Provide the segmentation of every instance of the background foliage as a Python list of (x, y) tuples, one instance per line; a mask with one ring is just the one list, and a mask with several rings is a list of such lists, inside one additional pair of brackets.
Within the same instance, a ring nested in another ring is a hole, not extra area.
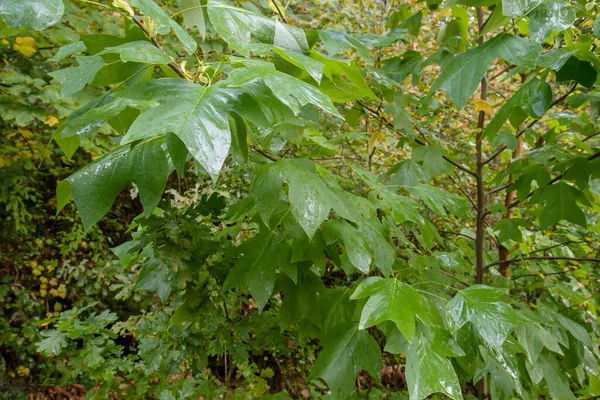
[(370, 398), (594, 398), (600, 394), (597, 335), (600, 185), (598, 58), (600, 3), (581, 0), (482, 0), (262, 2), (115, 0), (111, 1), (9, 0), (0, 5), (0, 111), (1, 115), (0, 200), (0, 325), (0, 393), (6, 398)]

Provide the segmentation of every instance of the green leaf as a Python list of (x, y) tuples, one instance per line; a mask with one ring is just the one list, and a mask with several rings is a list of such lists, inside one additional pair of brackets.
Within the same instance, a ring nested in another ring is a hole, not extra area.
[(108, 95), (106, 95), (98, 98), (69, 116), (67, 120), (60, 130), (60, 134), (61, 138), (68, 138), (76, 135), (81, 141), (89, 138), (105, 125), (109, 120), (117, 115), (128, 106), (128, 100), (121, 98), (115, 99)]
[(368, 273), (373, 259), (373, 252), (369, 242), (359, 230), (355, 228), (346, 221), (339, 219), (327, 221), (323, 228), (323, 234), (327, 244), (331, 244), (339, 239), (343, 242), (347, 257), (352, 265), (361, 272)]
[(356, 377), (361, 370), (365, 370), (372, 376), (379, 379), (381, 372), (381, 351), (376, 341), (365, 330), (360, 330), (356, 324), (350, 323), (339, 325), (333, 329), (321, 342), (323, 349), (316, 361), (310, 375), (309, 380), (320, 378), (325, 380), (333, 394), (347, 398), (353, 391)]
[(242, 286), (248, 289), (248, 290), (257, 303), (259, 310), (262, 310), (267, 303), (274, 289), (277, 269), (282, 269), (290, 264), (291, 249), (287, 243), (279, 241), (275, 235), (267, 229), (262, 229), (259, 234), (243, 243), (239, 248), (239, 252), (244, 255), (240, 260), (230, 271), (223, 286), (223, 290), (228, 290), (237, 286)]
[(541, 42), (545, 40), (552, 31), (563, 31), (572, 25), (576, 19), (576, 14), (575, 9), (571, 7), (568, 3), (563, 0), (543, 0), (536, 5), (528, 15), (529, 21), (529, 37), (536, 42)]
[(574, 81), (587, 88), (592, 88), (597, 79), (598, 73), (592, 64), (588, 61), (581, 60), (575, 56), (571, 56), (560, 69), (556, 73), (556, 81), (561, 82)]
[(77, 41), (61, 47), (60, 48), (53, 57), (48, 60), (50, 61), (57, 62), (62, 60), (72, 55), (78, 54), (86, 50), (86, 47), (83, 41)]
[(44, 338), (41, 341), (37, 343), (37, 351), (41, 353), (46, 356), (57, 355), (61, 353), (61, 350), (67, 346), (66, 337), (66, 333), (58, 330), (45, 330), (40, 333)]
[(432, 86), (429, 97), (439, 89), (443, 89), (454, 103), (457, 109), (461, 109), (477, 88), (487, 69), (496, 58), (502, 58), (507, 61), (522, 67), (533, 68), (542, 50), (539, 44), (517, 36), (502, 33), (483, 44), (453, 58), (444, 69), (442, 73)]
[(51, 76), (61, 82), (62, 86), (61, 91), (61, 96), (66, 97), (70, 96), (82, 90), (85, 86), (93, 81), (96, 74), (105, 64), (104, 60), (99, 56), (80, 56), (75, 58), (80, 65), (48, 73)]
[(405, 284), (394, 278), (370, 277), (360, 283), (351, 296), (352, 301), (368, 297), (369, 299), (362, 310), (359, 328), (365, 329), (385, 321), (393, 321), (409, 342), (413, 342), (416, 330), (415, 315), (424, 323), (430, 323), (433, 319), (431, 313), (435, 312), (430, 304), (413, 288), (409, 285)]
[(486, 127), (483, 134), (484, 137), (491, 138), (497, 133), (505, 122), (515, 113), (515, 109), (521, 110), (532, 118), (538, 119), (544, 116), (552, 101), (552, 92), (549, 84), (537, 79), (533, 79), (520, 87), (518, 91), (514, 94), (494, 116), (490, 122)]
[(71, 183), (73, 198), (83, 221), (84, 228), (87, 230), (109, 211), (118, 194), (129, 184), (133, 181), (138, 187), (145, 214), (149, 216), (160, 200), (169, 175), (172, 169), (169, 164), (162, 148), (162, 140), (152, 139), (136, 145), (131, 151), (128, 145), (121, 147), (81, 169), (66, 179)]
[(429, 175), (425, 171), (421, 165), (411, 160), (406, 160), (397, 164), (390, 169), (387, 174), (392, 176), (390, 183), (393, 185), (414, 186), (429, 179)]
[(561, 369), (560, 365), (556, 359), (556, 358), (548, 354), (543, 354), (539, 359), (540, 366), (551, 398), (555, 399), (574, 400), (576, 398), (570, 389), (569, 380), (565, 373)]
[(342, 53), (351, 48), (355, 49), (361, 57), (368, 61), (372, 61), (372, 57), (366, 45), (351, 35), (336, 29), (329, 30), (319, 30), (318, 33), (319, 37), (323, 42), (325, 48), (330, 55), (337, 55)]
[(24, 27), (38, 31), (45, 29), (55, 24), (60, 20), (64, 13), (64, 5), (62, 0), (5, 0), (0, 3), (0, 16), (6, 25), (10, 27)]
[[(270, 50), (273, 45), (295, 51), (308, 51), (309, 47), (307, 43), (304, 31), (289, 25), (285, 25), (261, 15), (245, 9), (234, 7), (227, 3), (216, 0), (209, 0), (208, 5), (208, 14), (212, 24), (219, 35), (235, 50), (248, 58), (251, 52), (263, 53)], [(252, 36), (261, 43), (251, 43)]]
[(354, 61), (350, 60), (342, 60), (331, 58), (312, 50), (309, 56), (324, 65), (324, 70), (323, 74), (326, 78), (321, 81), (320, 89), (334, 101), (339, 102), (344, 102), (367, 98), (374, 99), (378, 98), (372, 91), (365, 81), (361, 72)]
[(132, 6), (138, 8), (143, 14), (152, 18), (159, 22), (161, 25), (168, 26), (188, 51), (192, 53), (196, 50), (197, 44), (194, 38), (191, 37), (182, 27), (169, 17), (169, 15), (164, 11), (152, 0), (129, 0), (128, 3)]
[(169, 267), (160, 259), (152, 257), (149, 261), (145, 262), (136, 282), (135, 286), (136, 290), (148, 290), (157, 293), (160, 298), (164, 303), (171, 293), (174, 274)]
[(118, 54), (122, 62), (133, 62), (149, 64), (168, 64), (172, 61), (168, 55), (148, 41), (133, 41), (135, 42), (130, 42), (114, 47), (109, 47), (98, 53), (98, 55), (109, 54)]
[(523, 236), (521, 231), (518, 227), (526, 225), (526, 221), (520, 218), (508, 218), (497, 221), (495, 229), (499, 231), (498, 240), (502, 243), (506, 243), (510, 240), (512, 240), (519, 243), (523, 241)]
[(56, 215), (60, 214), (59, 213), (72, 198), (72, 194), (70, 182), (67, 180), (62, 180), (57, 183), (56, 198), (57, 196), (57, 208)]
[(473, 324), (484, 341), (493, 348), (500, 349), (509, 333), (514, 329), (528, 320), (499, 299), (505, 294), (506, 289), (492, 287), (481, 285), (476, 285), (460, 291), (446, 306), (446, 314), (448, 326), (453, 333), (457, 331), (468, 322)]
[(418, 184), (414, 186), (403, 186), (411, 195), (423, 201), (428, 207), (441, 216), (447, 217), (446, 209), (456, 215), (467, 218), (470, 207), (467, 199), (463, 197), (450, 193), (442, 189), (426, 184)]
[(201, 4), (200, 0), (178, 0), (178, 5), (181, 10), (185, 25), (188, 28), (197, 27), (198, 30), (203, 40), (207, 39), (206, 38), (206, 24), (205, 19), (204, 12), (203, 8), (207, 7)]
[(411, 160), (415, 162), (420, 162), (426, 172), (432, 177), (442, 172), (449, 174), (453, 173), (451, 164), (446, 161), (443, 157), (447, 154), (445, 149), (439, 146), (421, 146), (414, 149), (411, 156)]
[(144, 112), (134, 121), (121, 143), (126, 144), (145, 138), (172, 133), (176, 134), (183, 142), (194, 158), (202, 165), (215, 181), (229, 151), (231, 140), (227, 103), (230, 99), (227, 91), (216, 87), (204, 87), (179, 78), (170, 78), (143, 82), (116, 95), (133, 99), (152, 99), (162, 102), (158, 105)]
[(564, 182), (560, 181), (542, 189), (542, 196), (546, 204), (540, 218), (540, 223), (543, 229), (557, 223), (562, 220), (565, 220), (581, 226), (585, 228), (587, 224), (585, 215), (576, 202), (588, 203), (582, 192)]
[(305, 70), (317, 83), (321, 83), (321, 79), (325, 69), (325, 65), (320, 62), (301, 53), (283, 48), (274, 47), (273, 51), (280, 56), (285, 60), (290, 63), (296, 66)]
[(455, 400), (462, 399), (461, 389), (459, 381), (452, 363), (447, 357), (455, 357), (465, 355), (449, 333), (444, 329), (434, 325), (429, 327), (419, 324), (420, 328), (413, 344), (409, 346), (406, 363), (406, 377), (409, 395), (411, 400), (421, 400), (427, 398), (434, 393), (442, 393)]
[(272, 64), (256, 62), (247, 67), (235, 69), (231, 72), (226, 82), (228, 87), (237, 88), (243, 88), (250, 83), (256, 80), (261, 80), (272, 91), (276, 98), (292, 110), (297, 115), (300, 113), (302, 106), (311, 104), (332, 115), (342, 118), (330, 99), (315, 87), (309, 84), (291, 76), (276, 70)]
[(594, 35), (598, 38), (600, 38), (600, 15), (598, 15), (595, 20), (593, 24), (593, 29)]
[(304, 159), (282, 160), (264, 167), (259, 171), (251, 189), (252, 195), (258, 200), (257, 205), (262, 220), (268, 226), (272, 214), (280, 198), (281, 188), (285, 182), (288, 186), (288, 198), (292, 214), (309, 237), (311, 239), (321, 224), (328, 216), (332, 208), (338, 205), (339, 200), (317, 173), (316, 165), (311, 161)]

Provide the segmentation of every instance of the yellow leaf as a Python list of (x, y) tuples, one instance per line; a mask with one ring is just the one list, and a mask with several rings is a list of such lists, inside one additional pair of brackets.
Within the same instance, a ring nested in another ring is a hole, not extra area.
[(31, 57), (37, 50), (37, 46), (34, 39), (31, 37), (16, 37), (16, 42), (13, 46), (13, 50), (17, 51), (26, 56), (27, 57)]
[(268, 0), (269, 7), (270, 7), (272, 11), (285, 18), (285, 9), (281, 3), (277, 0)]
[(23, 138), (28, 139), (32, 138), (33, 137), (33, 133), (31, 131), (23, 129), (18, 129), (18, 131)]
[(482, 111), (489, 115), (493, 115), (494, 113), (494, 108), (487, 102), (483, 100), (475, 100), (473, 101), (474, 105), (474, 109), (476, 113)]
[(52, 127), (58, 124), (59, 122), (59, 120), (54, 116), (48, 116), (44, 122), (44, 124), (48, 125), (48, 126)]
[(8, 45), (9, 43), (6, 39), (2, 39), (1, 41), (0, 39), (0, 43), (2, 43), (4, 45)]

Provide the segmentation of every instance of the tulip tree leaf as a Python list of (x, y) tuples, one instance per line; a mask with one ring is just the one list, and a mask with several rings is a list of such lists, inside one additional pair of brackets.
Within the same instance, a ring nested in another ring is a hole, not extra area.
[[(249, 56), (251, 52), (264, 52), (270, 50), (272, 44), (280, 47), (295, 51), (306, 51), (310, 48), (307, 43), (305, 33), (301, 30), (289, 25), (285, 25), (261, 15), (245, 9), (235, 7), (217, 0), (209, 0), (208, 5), (208, 14), (212, 24), (217, 32), (231, 47), (242, 55)], [(254, 43), (250, 40), (253, 36), (259, 43)]]
[(162, 25), (169, 27), (174, 34), (189, 52), (192, 53), (196, 50), (197, 44), (193, 37), (190, 36), (179, 24), (169, 17), (169, 15), (157, 4), (152, 0), (131, 0), (127, 2), (132, 6), (138, 8), (143, 14), (148, 16), (157, 21)]
[(232, 71), (227, 82), (227, 87), (237, 87), (242, 88), (252, 82), (259, 80), (263, 82), (272, 91), (276, 98), (292, 110), (297, 116), (303, 106), (311, 104), (332, 115), (341, 117), (329, 97), (324, 94), (315, 87), (309, 84), (291, 76), (276, 70), (271, 64), (265, 63), (254, 63), (249, 66), (243, 68), (239, 68)]
[(45, 29), (55, 24), (60, 20), (64, 13), (65, 8), (62, 0), (5, 0), (0, 3), (0, 16), (7, 26), (12, 27), (24, 27), (38, 31)]
[(122, 62), (133, 62), (151, 64), (168, 64), (172, 61), (168, 55), (148, 41), (134, 41), (113, 47), (109, 47), (98, 53), (98, 55), (107, 54), (118, 54)]
[(572, 55), (557, 72), (556, 75), (556, 81), (561, 82), (574, 81), (587, 88), (591, 88), (597, 80), (598, 72), (589, 61), (582, 60)]
[(453, 365), (448, 357), (455, 357), (464, 355), (464, 353), (456, 343), (448, 331), (435, 325), (430, 327), (421, 324), (414, 342), (410, 345), (407, 353), (406, 370), (406, 377), (410, 399), (419, 400), (424, 399), (435, 393), (442, 393), (455, 400), (462, 399), (461, 388)]
[(582, 192), (564, 182), (560, 181), (542, 189), (542, 195), (545, 200), (546, 204), (540, 218), (541, 227), (545, 228), (562, 220), (565, 220), (586, 228), (586, 216), (576, 202), (588, 203)]
[(365, 370), (372, 376), (379, 379), (381, 372), (381, 351), (379, 346), (367, 331), (359, 329), (358, 325), (353, 323), (337, 325), (322, 341), (323, 350), (316, 361), (309, 379), (322, 378), (328, 385), (333, 394), (344, 397), (352, 393), (356, 377), (361, 370)]
[(529, 37), (536, 42), (541, 42), (545, 40), (552, 31), (563, 31), (572, 25), (576, 18), (575, 9), (570, 6), (565, 0), (545, 0), (537, 4), (528, 15), (529, 21)]
[(490, 138), (497, 133), (505, 122), (514, 114), (517, 108), (533, 118), (538, 119), (544, 116), (552, 101), (552, 92), (549, 84), (533, 78), (532, 80), (521, 86), (517, 92), (512, 96), (494, 116), (490, 123), (486, 126), (483, 136)]
[(393, 321), (409, 342), (414, 340), (416, 329), (415, 315), (425, 323), (430, 323), (432, 319), (430, 306), (416, 290), (409, 285), (405, 284), (394, 278), (369, 277), (358, 286), (350, 298), (356, 300), (368, 297), (369, 298), (362, 311), (359, 328), (365, 329), (385, 321)]
[(451, 332), (455, 332), (468, 322), (474, 325), (484, 341), (493, 348), (500, 349), (508, 334), (514, 329), (528, 320), (500, 299), (507, 290), (481, 285), (475, 285), (460, 291), (446, 306), (446, 318)]
[(229, 98), (225, 90), (214, 87), (203, 87), (182, 79), (151, 80), (148, 84), (144, 82), (117, 95), (134, 99), (144, 99), (163, 100), (160, 104), (142, 113), (133, 123), (122, 141), (122, 145), (145, 138), (173, 133), (181, 139), (191, 154), (206, 170), (215, 181), (228, 154), (231, 142), (227, 102)]
[(487, 69), (496, 58), (501, 58), (511, 63), (524, 67), (533, 68), (542, 50), (539, 44), (520, 37), (502, 33), (479, 46), (455, 57), (447, 64), (442, 73), (432, 86), (429, 96), (439, 89), (445, 91), (458, 109), (462, 109), (466, 102), (477, 88)]
[(263, 229), (259, 234), (243, 243), (238, 249), (243, 255), (239, 262), (232, 268), (227, 277), (224, 284), (224, 291), (237, 286), (242, 286), (246, 288), (254, 298), (260, 310), (266, 305), (274, 289), (277, 269), (285, 268), (290, 263), (291, 249), (287, 243), (279, 241), (277, 237), (272, 232), (267, 229)]
[(137, 184), (146, 215), (150, 214), (160, 200), (169, 175), (172, 169), (169, 164), (162, 148), (162, 141), (154, 139), (137, 144), (132, 150), (129, 146), (123, 146), (88, 165), (66, 179), (71, 183), (72, 195), (83, 222), (84, 228), (87, 230), (109, 211), (118, 194), (129, 184), (133, 182)]
[(75, 58), (79, 64), (78, 66), (68, 68), (49, 73), (49, 75), (61, 82), (62, 86), (61, 91), (61, 96), (66, 97), (73, 95), (83, 89), (85, 86), (93, 81), (97, 73), (105, 64), (104, 60), (99, 56), (80, 56)]

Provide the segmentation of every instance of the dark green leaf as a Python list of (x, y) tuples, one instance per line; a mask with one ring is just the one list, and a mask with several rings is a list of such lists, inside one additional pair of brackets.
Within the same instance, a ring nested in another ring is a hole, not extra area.
[(323, 350), (315, 363), (309, 379), (323, 378), (333, 393), (339, 396), (348, 396), (352, 393), (356, 377), (361, 370), (365, 370), (375, 378), (379, 378), (381, 373), (381, 353), (378, 343), (365, 331), (359, 329), (357, 325), (352, 323), (339, 325), (322, 340)]
[(590, 88), (593, 86), (597, 79), (598, 72), (590, 62), (582, 60), (572, 55), (556, 73), (556, 81), (559, 82), (575, 81), (585, 87)]
[(564, 220), (586, 227), (586, 216), (576, 202), (588, 203), (582, 192), (564, 182), (560, 181), (547, 187), (542, 189), (542, 195), (545, 200), (546, 205), (540, 217), (540, 221), (542, 228), (546, 228), (562, 220)]

